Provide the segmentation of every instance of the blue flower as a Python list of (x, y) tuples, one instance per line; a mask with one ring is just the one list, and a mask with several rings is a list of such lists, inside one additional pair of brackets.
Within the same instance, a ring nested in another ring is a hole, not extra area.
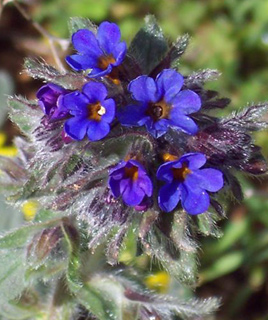
[(115, 198), (117, 198), (121, 195), (123, 200), (127, 205), (131, 206), (135, 206), (140, 205), (146, 196), (151, 197), (153, 189), (152, 183), (146, 172), (144, 168), (138, 161), (131, 159), (132, 160), (124, 161), (120, 162), (117, 166), (110, 170), (109, 175), (109, 179), (108, 183), (110, 187), (112, 193)]
[(159, 205), (162, 210), (166, 212), (172, 211), (177, 205), (181, 201), (182, 206), (185, 211), (192, 215), (200, 214), (206, 211), (210, 204), (209, 194), (206, 192), (216, 192), (223, 187), (223, 175), (221, 171), (210, 168), (199, 169), (206, 163), (206, 157), (200, 153), (189, 153), (184, 155), (178, 160), (167, 162), (160, 166), (157, 172), (157, 178), (162, 181), (166, 182), (166, 184), (160, 188), (158, 199)]
[(140, 126), (145, 125), (148, 130), (156, 139), (166, 133), (169, 127), (179, 130), (191, 135), (195, 134), (199, 130), (196, 124), (188, 115), (199, 110), (201, 107), (201, 101), (198, 95), (194, 92), (190, 90), (181, 90), (184, 81), (182, 75), (172, 69), (165, 69), (157, 76), (156, 80), (150, 77), (144, 75), (137, 78), (130, 82), (128, 89), (132, 94), (133, 99), (137, 101), (132, 105), (130, 105), (123, 109), (118, 115), (119, 120), (123, 126)]
[(115, 24), (106, 21), (101, 23), (96, 34), (95, 34), (87, 29), (82, 29), (73, 34), (72, 39), (73, 44), (78, 53), (67, 57), (66, 62), (76, 71), (92, 69), (89, 75), (91, 77), (99, 77), (104, 76), (112, 72), (113, 67), (116, 67), (120, 65), (125, 57), (127, 48), (125, 42), (120, 42), (121, 35), (119, 27)]
[(64, 128), (67, 134), (72, 138), (76, 140), (82, 140), (87, 133), (89, 140), (94, 141), (104, 138), (110, 131), (110, 123), (113, 121), (115, 113), (115, 103), (113, 99), (105, 99), (107, 96), (107, 89), (103, 84), (92, 81), (84, 85), (82, 92), (76, 91), (63, 96), (61, 100), (62, 105), (66, 108), (73, 117), (67, 120)]
[(37, 93), (36, 96), (37, 96), (39, 105), (44, 113), (45, 114), (52, 120), (55, 120), (65, 118), (68, 113), (68, 111), (61, 105), (60, 101), (60, 97), (70, 92), (70, 91), (63, 88), (57, 85), (52, 83), (48, 83), (40, 88)]

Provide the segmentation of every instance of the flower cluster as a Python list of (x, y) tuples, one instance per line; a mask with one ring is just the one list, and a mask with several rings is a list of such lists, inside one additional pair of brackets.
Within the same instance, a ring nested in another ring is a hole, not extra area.
[[(62, 124), (64, 134), (74, 140), (82, 140), (86, 137), (91, 143), (99, 141), (113, 141), (122, 136), (136, 138), (136, 147), (130, 147), (121, 156), (121, 161), (106, 170), (106, 179), (109, 196), (129, 207), (144, 211), (156, 206), (165, 213), (181, 208), (189, 214), (194, 215), (206, 212), (211, 205), (219, 211), (222, 206), (214, 199), (218, 192), (233, 179), (226, 165), (230, 167), (231, 153), (226, 151), (227, 145), (218, 151), (215, 135), (219, 141), (222, 130), (225, 134), (229, 125), (205, 114), (207, 107), (217, 104), (217, 100), (212, 101), (207, 91), (202, 88), (199, 83), (184, 76), (171, 67), (171, 56), (164, 59), (149, 73), (145, 74), (138, 68), (134, 71), (135, 60), (127, 50), (126, 43), (120, 41), (121, 35), (118, 25), (108, 22), (102, 22), (97, 30), (80, 29), (73, 34), (72, 41), (77, 53), (67, 57), (66, 61), (74, 71), (81, 71), (86, 80), (85, 84), (76, 90), (68, 90), (52, 83), (47, 84), (38, 91), (37, 96), (40, 105), (49, 123), (57, 121)], [(139, 139), (145, 139), (151, 146), (150, 156), (141, 145), (137, 147)], [(214, 146), (208, 147), (209, 139), (214, 139)], [(216, 161), (222, 151), (224, 160)], [(236, 136), (230, 131), (230, 138), (233, 142)], [(243, 135), (242, 129), (237, 135)], [(174, 46), (169, 52), (174, 52)]]

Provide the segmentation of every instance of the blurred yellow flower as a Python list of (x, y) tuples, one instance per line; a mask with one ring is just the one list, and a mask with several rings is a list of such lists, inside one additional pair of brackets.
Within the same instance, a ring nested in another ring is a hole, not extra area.
[(6, 139), (6, 135), (4, 133), (0, 132), (0, 156), (11, 157), (15, 157), (17, 154), (17, 150), (15, 146), (5, 146)]
[(167, 293), (170, 283), (170, 277), (167, 273), (163, 271), (159, 271), (146, 277), (145, 282), (146, 286), (150, 289), (162, 294)]
[(34, 218), (37, 212), (39, 207), (39, 203), (37, 201), (31, 200), (30, 201), (26, 201), (22, 206), (21, 209), (23, 213), (24, 217), (24, 219), (28, 221), (32, 221)]

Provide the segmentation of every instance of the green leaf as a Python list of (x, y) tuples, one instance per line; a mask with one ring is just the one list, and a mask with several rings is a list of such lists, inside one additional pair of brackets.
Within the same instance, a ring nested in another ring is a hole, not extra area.
[(10, 300), (16, 298), (22, 291), (25, 287), (24, 273), (26, 268), (25, 265), (25, 253), (24, 248), (10, 250), (0, 250), (1, 259), (0, 260), (0, 310), (2, 309), (1, 305), (6, 303)]
[(147, 253), (158, 260), (162, 265), (166, 271), (172, 275), (175, 279), (181, 282), (191, 286), (196, 286), (197, 276), (196, 254), (195, 249), (187, 251), (180, 248), (175, 247), (159, 229), (155, 228), (148, 233), (147, 240), (143, 241), (144, 247)]
[(243, 252), (237, 251), (224, 255), (223, 257), (219, 258), (209, 267), (202, 272), (201, 271), (200, 278), (202, 283), (206, 282), (211, 281), (224, 275), (232, 272), (239, 268), (242, 264), (244, 260), (244, 256)]
[(9, 116), (12, 122), (14, 122), (20, 129), (24, 134), (31, 134), (40, 122), (42, 115), (41, 111), (39, 107), (36, 103), (32, 102), (29, 101), (20, 96), (17, 96), (13, 97), (9, 97), (7, 101), (8, 105), (10, 108), (9, 112)]
[(122, 319), (117, 317), (117, 315), (114, 311), (115, 307), (114, 308), (114, 304), (111, 300), (112, 295), (109, 300), (108, 298), (104, 296), (102, 292), (98, 290), (89, 284), (83, 286), (83, 287), (80, 291), (76, 293), (77, 300), (88, 310), (92, 313), (100, 320), (117, 320)]
[(59, 219), (55, 219), (50, 221), (42, 223), (33, 224), (25, 225), (0, 237), (0, 249), (10, 249), (23, 247), (26, 244), (29, 237), (33, 235), (36, 231), (41, 230), (47, 227), (53, 226), (59, 223)]
[(190, 38), (188, 34), (185, 34), (177, 39), (173, 44), (173, 45), (170, 51), (170, 57), (172, 65), (175, 68), (179, 66), (179, 60), (180, 56), (184, 53), (188, 45), (189, 41)]
[(144, 74), (149, 74), (159, 63), (164, 57), (167, 52), (168, 48), (168, 44), (165, 38), (161, 29), (158, 25), (154, 16), (148, 15), (145, 19), (145, 24), (136, 35), (131, 43), (128, 51), (130, 55), (134, 57), (139, 64)]
[(88, 29), (93, 32), (96, 33), (97, 29), (97, 27), (93, 22), (86, 18), (76, 17), (71, 17), (69, 21), (69, 30), (71, 35), (76, 32), (80, 29)]
[(221, 237), (223, 233), (222, 233), (217, 226), (217, 222), (216, 215), (212, 215), (214, 214), (210, 212), (206, 212), (197, 216), (199, 229), (205, 236), (209, 236), (209, 235), (219, 238)]
[(47, 82), (52, 82), (61, 86), (66, 89), (75, 90), (81, 88), (86, 82), (86, 78), (81, 74), (71, 72), (61, 73), (56, 69), (45, 62), (37, 59), (33, 59), (27, 58), (24, 63), (24, 66), (28, 74), (35, 79), (41, 79)]
[(67, 244), (67, 248), (69, 257), (68, 267), (66, 275), (66, 277), (70, 290), (74, 293), (75, 293), (80, 290), (83, 286), (83, 285), (80, 278), (80, 272), (81, 264), (79, 248), (79, 234), (75, 227), (67, 223), (63, 223), (61, 226), (62, 231)]

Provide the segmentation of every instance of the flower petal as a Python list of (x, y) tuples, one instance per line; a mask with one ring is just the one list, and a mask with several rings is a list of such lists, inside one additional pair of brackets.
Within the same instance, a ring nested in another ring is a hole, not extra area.
[(65, 130), (68, 135), (72, 138), (76, 140), (82, 140), (85, 136), (87, 129), (89, 121), (83, 117), (73, 117), (65, 122), (64, 130)]
[(170, 161), (163, 164), (158, 168), (156, 175), (158, 180), (164, 181), (170, 183), (171, 183), (174, 178), (173, 174), (171, 170), (174, 167), (176, 167), (176, 164), (180, 162), (177, 160), (175, 161)]
[(122, 195), (123, 200), (126, 204), (130, 206), (134, 206), (140, 204), (142, 201), (145, 195), (144, 191), (140, 188), (138, 186), (135, 182), (134, 184), (129, 178), (127, 179), (122, 179), (120, 182), (120, 192)]
[(110, 132), (110, 128), (109, 124), (103, 121), (99, 121), (99, 122), (94, 120), (90, 120), (88, 126), (87, 133), (89, 140), (93, 141), (97, 141), (102, 139), (103, 138)]
[(91, 69), (92, 68), (97, 67), (97, 59), (95, 56), (91, 56), (87, 54), (83, 55), (78, 54), (74, 54), (74, 55), (67, 56), (65, 60), (70, 67), (76, 71)]
[(187, 165), (190, 170), (196, 170), (203, 166), (206, 162), (206, 157), (204, 154), (200, 153), (190, 153), (183, 155), (179, 160), (180, 163), (186, 162), (188, 163)]
[(190, 90), (184, 90), (180, 92), (179, 93), (179, 94), (174, 97), (171, 102), (173, 108), (171, 109), (170, 116), (172, 118), (174, 113), (176, 115), (177, 110), (179, 113), (188, 114), (195, 112), (197, 112), (201, 107), (201, 100), (200, 98), (194, 91)]
[(72, 42), (74, 47), (77, 51), (90, 56), (97, 59), (99, 56), (103, 54), (102, 50), (100, 49), (99, 44), (96, 38), (96, 35), (92, 32), (87, 29), (81, 29), (79, 30), (73, 34), (72, 38)]
[(130, 105), (126, 107), (125, 107), (120, 111), (117, 113), (117, 117), (120, 122), (123, 126), (142, 126), (149, 118), (149, 116), (146, 116), (145, 112), (147, 108), (147, 105), (137, 106), (139, 105)]
[(115, 23), (111, 23), (107, 21), (103, 21), (100, 25), (97, 32), (97, 39), (100, 46), (105, 52), (109, 54), (113, 53), (113, 48), (117, 45), (120, 40), (121, 36), (121, 33), (119, 28)]
[(89, 72), (88, 77), (93, 78), (103, 77), (104, 76), (108, 74), (112, 71), (112, 65), (108, 65), (107, 69), (103, 70), (99, 68), (96, 68), (98, 67), (92, 69), (90, 73)]
[(72, 115), (81, 116), (86, 116), (87, 114), (87, 109), (86, 109), (88, 102), (89, 102), (87, 97), (83, 94), (78, 91), (77, 91), (64, 95), (61, 99), (60, 104), (68, 110), (69, 110)]
[(181, 196), (180, 188), (179, 187), (179, 183), (176, 181), (171, 182), (173, 183), (169, 183), (160, 188), (159, 192), (158, 201), (160, 207), (163, 211), (168, 212), (172, 211), (177, 205), (179, 203)]
[(68, 92), (67, 90), (59, 86), (52, 83), (49, 83), (43, 86), (37, 91), (36, 96), (39, 101), (38, 102), (41, 108), (46, 115), (49, 115), (52, 108), (58, 107), (57, 106), (57, 101), (59, 96), (64, 93)]
[(115, 198), (118, 198), (120, 195), (120, 182), (119, 180), (115, 180), (113, 176), (110, 176), (109, 181), (108, 179), (108, 184), (112, 193)]
[(193, 185), (197, 185), (202, 189), (212, 192), (216, 192), (222, 188), (223, 186), (223, 175), (221, 171), (211, 168), (204, 168), (206, 169), (196, 170), (191, 174), (188, 175), (185, 182), (188, 186), (192, 187)]
[(170, 118), (170, 126), (175, 129), (178, 130), (180, 130), (190, 135), (193, 135), (197, 133), (198, 131), (198, 127), (194, 121), (189, 117), (185, 115), (177, 113), (175, 117), (174, 114), (172, 118)]
[(135, 100), (147, 103), (150, 102), (155, 102), (159, 100), (160, 99), (160, 95), (158, 94), (156, 85), (154, 79), (150, 77), (143, 75), (142, 75), (130, 82), (128, 89), (132, 94), (132, 95)]
[(102, 100), (101, 104), (105, 109), (106, 110), (104, 115), (102, 115), (101, 120), (107, 122), (107, 123), (111, 123), (113, 121), (115, 114), (115, 101), (112, 99), (107, 99), (103, 101)]
[(184, 183), (180, 185), (181, 192), (181, 196), (182, 206), (185, 211), (190, 214), (193, 215), (204, 213), (209, 208), (210, 202), (209, 196), (206, 191), (205, 191), (201, 189), (197, 189), (193, 190), (187, 187), (188, 186)]
[(159, 121), (155, 122), (154, 122), (150, 119), (152, 121), (147, 121), (146, 124), (147, 129), (155, 138), (159, 138), (160, 137), (168, 131), (169, 124), (169, 120), (165, 119), (160, 119)]
[(152, 182), (150, 178), (147, 176), (146, 172), (142, 173), (140, 171), (142, 170), (139, 170), (138, 173), (139, 174), (138, 178), (136, 182), (138, 187), (143, 190), (146, 195), (150, 197), (151, 195), (152, 197), (153, 187)]
[(94, 103), (99, 101), (102, 102), (107, 96), (107, 90), (104, 84), (100, 83), (101, 82), (89, 81), (91, 82), (86, 83), (83, 88), (82, 90), (85, 95), (87, 96), (89, 103)]
[(125, 57), (127, 49), (127, 45), (125, 41), (122, 42), (118, 44), (112, 49), (112, 53), (114, 57), (116, 60), (116, 62), (111, 65), (116, 66), (117, 66), (121, 64), (123, 61)]
[(113, 178), (117, 180), (122, 179), (122, 178), (124, 174), (124, 167), (126, 166), (126, 162), (124, 161), (119, 162), (115, 167), (114, 167), (109, 170), (109, 175), (112, 176), (113, 176)]
[(157, 88), (161, 95), (167, 103), (170, 103), (174, 97), (174, 96), (178, 94), (182, 87), (184, 81), (183, 76), (179, 73), (172, 69), (165, 69), (157, 76), (156, 80)]

